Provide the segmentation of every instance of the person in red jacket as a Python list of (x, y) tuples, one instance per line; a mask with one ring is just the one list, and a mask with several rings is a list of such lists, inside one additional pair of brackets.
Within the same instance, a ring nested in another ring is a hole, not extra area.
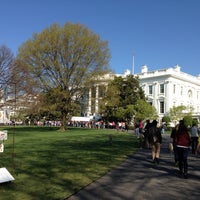
[(177, 149), (178, 156), (179, 168), (179, 172), (181, 177), (184, 176), (184, 178), (187, 178), (188, 172), (188, 153), (191, 141), (190, 140), (190, 136), (187, 127), (185, 125), (183, 120), (180, 120), (179, 124), (178, 129), (176, 132), (175, 137), (175, 142)]

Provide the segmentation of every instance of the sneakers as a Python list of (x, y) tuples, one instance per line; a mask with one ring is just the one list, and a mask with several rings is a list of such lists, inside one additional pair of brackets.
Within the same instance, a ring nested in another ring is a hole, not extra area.
[(159, 164), (160, 163), (159, 158), (156, 158), (156, 163)]
[(183, 171), (179, 171), (178, 175), (180, 179), (181, 178), (188, 179), (188, 174), (186, 173), (181, 172)]
[(159, 158), (155, 158), (153, 161), (153, 163), (157, 164), (161, 163), (159, 161)]
[(184, 179), (187, 179), (188, 177), (188, 175), (186, 174), (184, 174)]

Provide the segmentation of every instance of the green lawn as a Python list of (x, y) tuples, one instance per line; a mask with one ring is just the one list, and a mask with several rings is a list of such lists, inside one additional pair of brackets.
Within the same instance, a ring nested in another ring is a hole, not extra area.
[[(0, 154), (0, 167), (6, 167), (9, 172), (14, 176), (15, 180), (12, 182), (4, 183), (0, 184), (0, 200), (54, 200), (62, 200), (89, 183), (103, 175), (127, 158), (127, 156), (132, 154), (136, 151), (138, 146), (136, 137), (132, 134), (124, 132), (118, 132), (115, 130), (104, 130), (71, 128), (67, 131), (63, 132), (59, 132), (56, 127), (1, 127), (1, 130), (8, 130), (8, 140), (4, 142), (4, 152)], [(112, 135), (113, 141), (110, 145), (109, 138), (110, 133)], [(13, 143), (14, 145), (14, 155), (13, 152)]]

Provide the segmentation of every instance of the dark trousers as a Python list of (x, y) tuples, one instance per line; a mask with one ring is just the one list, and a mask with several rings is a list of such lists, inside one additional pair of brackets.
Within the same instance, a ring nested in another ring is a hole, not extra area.
[(175, 143), (176, 142), (173, 142), (173, 146), (174, 156), (175, 164), (178, 160), (178, 156), (177, 147)]
[(187, 160), (188, 154), (188, 148), (177, 147), (178, 158), (179, 164), (179, 169), (181, 173), (187, 174), (188, 170), (188, 164)]
[(192, 153), (193, 154), (195, 154), (195, 151), (197, 147), (198, 141), (198, 137), (191, 137)]

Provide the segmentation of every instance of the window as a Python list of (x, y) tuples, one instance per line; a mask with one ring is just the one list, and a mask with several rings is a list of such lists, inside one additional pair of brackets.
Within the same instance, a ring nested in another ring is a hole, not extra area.
[(190, 90), (188, 90), (188, 97), (192, 97), (192, 91)]
[(104, 85), (100, 85), (99, 88), (99, 98), (101, 98), (105, 96), (105, 93), (106, 89)]
[(164, 84), (160, 84), (160, 93), (163, 94), (164, 94)]
[(93, 86), (91, 89), (91, 97), (94, 98), (95, 98), (96, 94), (96, 87)]
[(175, 95), (176, 91), (176, 85), (174, 83), (173, 88), (173, 92)]
[(152, 85), (149, 85), (149, 94), (153, 94), (153, 89)]
[(164, 113), (164, 101), (160, 101), (160, 113)]

